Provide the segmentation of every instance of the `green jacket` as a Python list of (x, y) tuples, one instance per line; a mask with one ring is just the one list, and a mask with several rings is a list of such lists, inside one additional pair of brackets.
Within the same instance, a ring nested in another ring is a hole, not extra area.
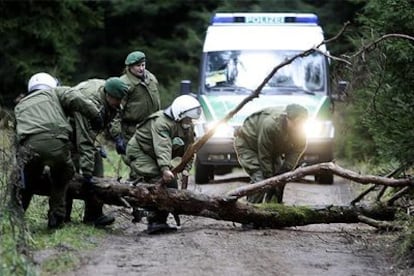
[(123, 102), (123, 108), (119, 115), (113, 123), (111, 127), (111, 132), (112, 138), (122, 134), (126, 140), (129, 140), (134, 133), (136, 125), (144, 120), (148, 116), (161, 109), (159, 90), (158, 89), (158, 82), (155, 76), (149, 71), (145, 69), (145, 79), (143, 80), (134, 76), (126, 69), (126, 73), (119, 78), (129, 86), (129, 90), (127, 95)]
[(306, 137), (304, 133), (298, 134), (289, 134), (286, 127), (287, 120), (286, 115), (281, 112), (280, 109), (270, 107), (252, 114), (245, 120), (239, 132), (239, 134), (252, 150), (257, 153), (257, 156), (264, 175), (267, 178), (272, 176), (276, 173), (274, 167), (274, 158), (284, 155), (284, 161), (283, 165), (286, 169), (290, 170), (294, 168), (306, 147)]
[(72, 91), (69, 87), (59, 87), (49, 90), (40, 90), (32, 93), (23, 98), (15, 107), (16, 127), (17, 140), (20, 142), (30, 135), (42, 133), (49, 133), (60, 139), (69, 140), (72, 129), (68, 121), (68, 115), (77, 111), (81, 113), (86, 117), (90, 119), (94, 118), (98, 115), (99, 111), (96, 107), (90, 100), (85, 98), (82, 94), (76, 91)]
[[(79, 112), (73, 114), (73, 118), (71, 120), (74, 130), (74, 138), (73, 138), (76, 150), (79, 155), (79, 167), (81, 170), (83, 175), (92, 175), (94, 170), (96, 149), (95, 144), (96, 137), (99, 133), (91, 129), (89, 120)], [(71, 91), (76, 91), (82, 94), (84, 98), (92, 102), (99, 111), (104, 120), (104, 125), (107, 126), (114, 118), (117, 113), (117, 110), (111, 108), (108, 104), (105, 98), (105, 94), (104, 90), (105, 80), (97, 79), (91, 79), (80, 83), (76, 86), (71, 88)]]
[[(173, 120), (171, 115), (167, 115), (165, 110), (160, 110), (147, 117), (145, 121), (139, 125), (138, 125), (135, 133), (128, 144), (128, 147), (136, 147), (140, 148), (140, 152), (143, 152), (152, 158), (158, 166), (158, 170), (160, 173), (165, 170), (172, 168), (172, 159), (182, 155), (185, 151), (194, 141), (194, 133), (193, 128), (187, 129), (182, 128), (181, 124)], [(180, 141), (182, 146), (184, 147), (183, 150), (175, 150), (177, 144), (176, 141)], [(189, 162), (185, 168), (190, 171), (192, 162)], [(147, 164), (141, 164), (141, 168), (149, 165)], [(153, 171), (152, 168), (147, 171)]]

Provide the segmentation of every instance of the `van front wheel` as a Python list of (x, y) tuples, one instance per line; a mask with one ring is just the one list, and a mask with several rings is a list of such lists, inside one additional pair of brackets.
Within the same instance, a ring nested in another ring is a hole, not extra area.
[(315, 177), (315, 182), (319, 183), (320, 184), (333, 184), (334, 182), (334, 177), (333, 173), (329, 172), (328, 173), (324, 173), (316, 174)]
[(214, 167), (211, 165), (205, 165), (201, 164), (198, 158), (197, 158), (195, 162), (195, 183), (200, 184), (205, 184), (214, 179)]

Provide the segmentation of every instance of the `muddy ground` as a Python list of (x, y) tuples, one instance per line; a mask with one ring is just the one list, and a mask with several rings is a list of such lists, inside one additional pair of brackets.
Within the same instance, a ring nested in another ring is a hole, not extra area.
[[(279, 275), (412, 275), (413, 271), (403, 270), (393, 265), (395, 261), (392, 257), (390, 251), (394, 238), (391, 233), (377, 233), (374, 228), (361, 224), (322, 224), (288, 228), (281, 230), (242, 230), (241, 224), (198, 217), (182, 216), (182, 225), (176, 233), (152, 236), (145, 233), (146, 226), (145, 219), (136, 225), (129, 222), (130, 216), (121, 215), (101, 245), (92, 252), (81, 252), (83, 262), (77, 269), (63, 275), (86, 275), (90, 276), (107, 275)], [(347, 204), (355, 194), (350, 184), (342, 179), (335, 179), (335, 185), (318, 185), (309, 178), (309, 182), (287, 184), (284, 199), (285, 204), (300, 205)], [(189, 190), (211, 194), (222, 194), (241, 185), (247, 184), (243, 174), (239, 172), (221, 177), (212, 184), (204, 185), (195, 185), (190, 183)], [(122, 214), (121, 209), (111, 209), (115, 214)], [(171, 223), (175, 222), (169, 218)]]

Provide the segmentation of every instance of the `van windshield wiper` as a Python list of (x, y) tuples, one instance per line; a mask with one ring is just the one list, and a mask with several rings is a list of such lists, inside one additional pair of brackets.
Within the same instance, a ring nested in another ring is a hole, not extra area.
[(243, 87), (239, 86), (235, 86), (231, 85), (233, 86), (219, 86), (213, 87), (208, 90), (211, 92), (228, 92), (245, 93), (249, 93), (253, 90)]
[(274, 87), (264, 87), (261, 93), (266, 94), (285, 94), (304, 93), (310, 95), (316, 95), (315, 92), (308, 90), (302, 87), (296, 86), (278, 86)]
[(316, 95), (315, 92), (309, 90), (303, 87), (297, 86), (287, 86), (282, 88), (285, 88), (293, 92), (292, 90), (294, 90), (294, 92), (300, 92), (310, 95)]

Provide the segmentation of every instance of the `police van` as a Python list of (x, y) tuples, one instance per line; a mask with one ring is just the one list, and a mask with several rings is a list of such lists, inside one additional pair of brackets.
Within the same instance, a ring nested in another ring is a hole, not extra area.
[[(215, 13), (205, 35), (197, 96), (202, 106), (203, 112), (202, 119), (196, 126), (196, 134), (199, 138), (211, 127), (257, 88), (277, 65), (298, 54), (319, 45), (324, 39), (323, 30), (318, 24), (318, 18), (315, 14), (301, 13)], [(235, 130), (240, 127), (247, 116), (256, 111), (271, 106), (279, 107), (282, 111), (289, 103), (297, 103), (306, 107), (311, 115), (306, 128), (308, 145), (302, 161), (308, 164), (332, 161), (333, 157), (334, 126), (331, 119), (331, 110), (332, 96), (329, 80), (329, 62), (325, 45), (321, 45), (318, 50), (305, 57), (295, 59), (292, 63), (281, 68), (266, 84), (261, 91), (259, 97), (247, 103), (226, 125), (221, 125), (210, 139), (197, 152), (195, 162), (195, 182), (201, 184), (206, 183), (213, 179), (215, 174), (229, 173), (234, 167), (239, 166), (233, 144)], [(316, 182), (328, 184), (333, 183), (333, 176), (330, 171), (315, 175)]]

